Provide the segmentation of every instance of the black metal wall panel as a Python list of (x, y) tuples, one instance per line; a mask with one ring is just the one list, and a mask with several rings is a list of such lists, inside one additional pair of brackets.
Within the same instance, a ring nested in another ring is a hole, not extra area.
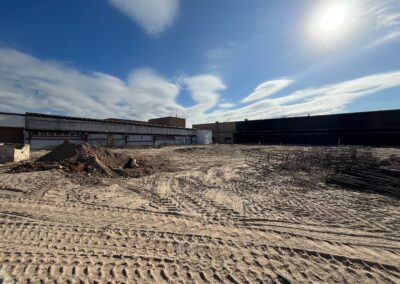
[(339, 144), (354, 145), (395, 146), (400, 146), (400, 110), (395, 110), (391, 111), (384, 111), (318, 116), (274, 119), (237, 122), (235, 137), (235, 143), (289, 144), (333, 145)]
[(287, 130), (296, 131), (300, 130), (337, 129), (377, 129), (400, 128), (400, 110), (395, 110), (391, 111), (383, 111), (375, 112), (357, 113), (330, 115), (318, 116), (301, 117), (274, 119), (247, 121), (237, 122), (237, 132), (262, 131), (283, 131)]

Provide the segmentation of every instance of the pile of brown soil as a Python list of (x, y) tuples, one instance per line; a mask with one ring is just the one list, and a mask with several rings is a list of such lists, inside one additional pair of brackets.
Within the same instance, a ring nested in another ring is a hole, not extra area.
[(138, 159), (119, 153), (114, 153), (104, 148), (93, 147), (86, 143), (80, 144), (75, 144), (66, 140), (64, 143), (55, 148), (49, 153), (33, 162), (22, 163), (11, 169), (10, 172), (17, 172), (36, 171), (56, 169), (61, 169), (69, 173), (83, 173), (96, 176), (115, 177), (119, 176), (130, 177), (139, 177), (152, 174), (158, 171), (168, 171), (170, 166), (168, 161)]

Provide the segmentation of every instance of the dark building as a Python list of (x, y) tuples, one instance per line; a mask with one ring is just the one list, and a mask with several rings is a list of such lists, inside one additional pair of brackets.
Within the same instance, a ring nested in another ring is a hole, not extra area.
[(148, 121), (150, 124), (167, 126), (174, 127), (178, 127), (185, 128), (186, 126), (186, 121), (184, 118), (172, 117), (161, 117), (163, 118), (159, 118), (151, 119)]
[(20, 114), (8, 113), (0, 112), (0, 143), (4, 143), (23, 144), (24, 142), (25, 114)]
[[(327, 145), (359, 145), (382, 146), (400, 146), (400, 110), (389, 110), (385, 111), (380, 111), (314, 116), (271, 119), (235, 122), (235, 129), (232, 134), (234, 143), (273, 144)], [(208, 129), (214, 132), (217, 128), (217, 124), (205, 124), (193, 126), (199, 129)], [(219, 123), (219, 129), (224, 128), (225, 123)], [(222, 140), (217, 142), (224, 143)]]

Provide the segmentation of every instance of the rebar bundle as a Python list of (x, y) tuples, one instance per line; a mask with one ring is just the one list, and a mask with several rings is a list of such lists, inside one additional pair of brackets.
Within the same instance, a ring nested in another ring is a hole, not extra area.
[(260, 151), (249, 151), (246, 157), (246, 163), (250, 166), (267, 172), (274, 171), (299, 171), (310, 171), (320, 169), (332, 169), (336, 171), (357, 167), (358, 168), (367, 168), (376, 163), (376, 159), (374, 149), (367, 147), (312, 147), (314, 148), (292, 149), (288, 150)]

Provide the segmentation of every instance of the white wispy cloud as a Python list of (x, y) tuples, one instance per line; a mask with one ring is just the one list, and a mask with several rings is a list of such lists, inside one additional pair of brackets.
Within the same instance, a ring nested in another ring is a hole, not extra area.
[(181, 79), (183, 83), (190, 92), (193, 99), (197, 104), (189, 108), (184, 111), (187, 117), (194, 121), (201, 119), (206, 111), (218, 104), (219, 98), (219, 92), (225, 90), (226, 87), (220, 78), (216, 76), (212, 75), (199, 75), (192, 77), (185, 77)]
[(376, 94), (389, 88), (400, 87), (400, 71), (372, 75), (334, 84), (313, 88), (304, 89), (296, 91), (288, 95), (276, 98), (270, 98), (236, 109), (227, 111), (219, 110), (210, 114), (207, 118), (211, 121), (242, 120), (246, 118), (251, 119), (274, 118), (288, 116), (298, 116), (310, 114), (325, 114), (342, 112), (350, 103), (354, 103), (357, 99)]
[(366, 48), (372, 48), (387, 44), (399, 39), (400, 37), (400, 1), (396, 0), (369, 0), (363, 3), (365, 7), (369, 7), (366, 14), (361, 18), (365, 21), (364, 26), (369, 26), (368, 21), (370, 18), (375, 25), (374, 28), (378, 32), (379, 36), (371, 39), (370, 43), (366, 45)]
[(367, 45), (366, 48), (372, 48), (383, 45), (390, 42), (400, 39), (400, 28), (399, 30), (386, 34), (381, 37), (377, 38)]
[(224, 63), (228, 62), (228, 59), (233, 55), (232, 53), (234, 49), (234, 47), (238, 45), (233, 41), (229, 41), (227, 42), (213, 47), (208, 49), (205, 53), (206, 64), (206, 68), (211, 71), (215, 71), (221, 67)]
[(227, 102), (223, 103), (219, 103), (219, 108), (231, 108), (235, 106), (235, 104)]
[(145, 30), (149, 35), (158, 36), (171, 26), (178, 14), (179, 8), (179, 0), (108, 0), (113, 6), (128, 16)]
[[(189, 124), (218, 121), (266, 118), (312, 114), (321, 114), (341, 112), (350, 104), (363, 97), (373, 95), (390, 88), (400, 87), (400, 71), (376, 74), (334, 84), (298, 90), (290, 94), (278, 97), (266, 97), (239, 108), (220, 99), (220, 93), (227, 89), (221, 78), (208, 74), (193, 76), (183, 76), (175, 80), (170, 80), (147, 68), (136, 69), (124, 80), (108, 74), (96, 72), (82, 72), (76, 67), (58, 62), (43, 60), (13, 49), (0, 46), (0, 111), (15, 112), (30, 112), (63, 113), (68, 115), (98, 118), (116, 117), (141, 120), (178, 113), (188, 119)], [(192, 107), (185, 107), (176, 102), (184, 90), (188, 91), (195, 103)]]
[(173, 112), (177, 105), (174, 102), (179, 92), (179, 86), (164, 79), (149, 69), (140, 69), (132, 72), (126, 82), (116, 77), (102, 73), (95, 72), (91, 73), (83, 73), (73, 67), (53, 62), (41, 60), (26, 54), (7, 48), (0, 48), (0, 107), (6, 111), (10, 106), (13, 111), (40, 111), (53, 112), (62, 111), (71, 115), (95, 117), (108, 117), (117, 116), (134, 117), (138, 119), (143, 119), (158, 112), (164, 113)]
[(230, 55), (230, 51), (229, 49), (225, 47), (220, 46), (211, 49), (206, 52), (206, 57), (209, 59), (214, 60), (218, 60), (223, 59)]
[(263, 83), (256, 87), (256, 89), (249, 95), (242, 100), (243, 103), (246, 103), (256, 101), (272, 95), (288, 86), (293, 83), (293, 81), (289, 79), (279, 79), (281, 80), (277, 80), (267, 81)]
[(400, 2), (396, 0), (369, 0), (364, 4), (369, 6), (369, 16), (373, 17), (377, 28), (382, 29), (386, 29), (395, 27), (395, 28), (400, 26)]
[(391, 27), (396, 27), (400, 26), (400, 13), (396, 13), (398, 14), (389, 14), (382, 18), (380, 23), (382, 26), (386, 28)]
[[(25, 53), (9, 48), (0, 46), (0, 111), (6, 111), (23, 112), (27, 111), (40, 112), (63, 112), (70, 115), (94, 117), (95, 118), (120, 117), (144, 120), (154, 117), (173, 114), (177, 110), (182, 114), (195, 118), (199, 118), (203, 112), (216, 105), (219, 100), (218, 92), (226, 88), (222, 81), (219, 77), (207, 74), (195, 76), (184, 76), (179, 81), (168, 80), (149, 68), (135, 69), (125, 81), (112, 75), (96, 72), (81, 72), (76, 67), (57, 62), (41, 60)], [(187, 88), (196, 104), (189, 108), (184, 108), (175, 101), (183, 88)]]

